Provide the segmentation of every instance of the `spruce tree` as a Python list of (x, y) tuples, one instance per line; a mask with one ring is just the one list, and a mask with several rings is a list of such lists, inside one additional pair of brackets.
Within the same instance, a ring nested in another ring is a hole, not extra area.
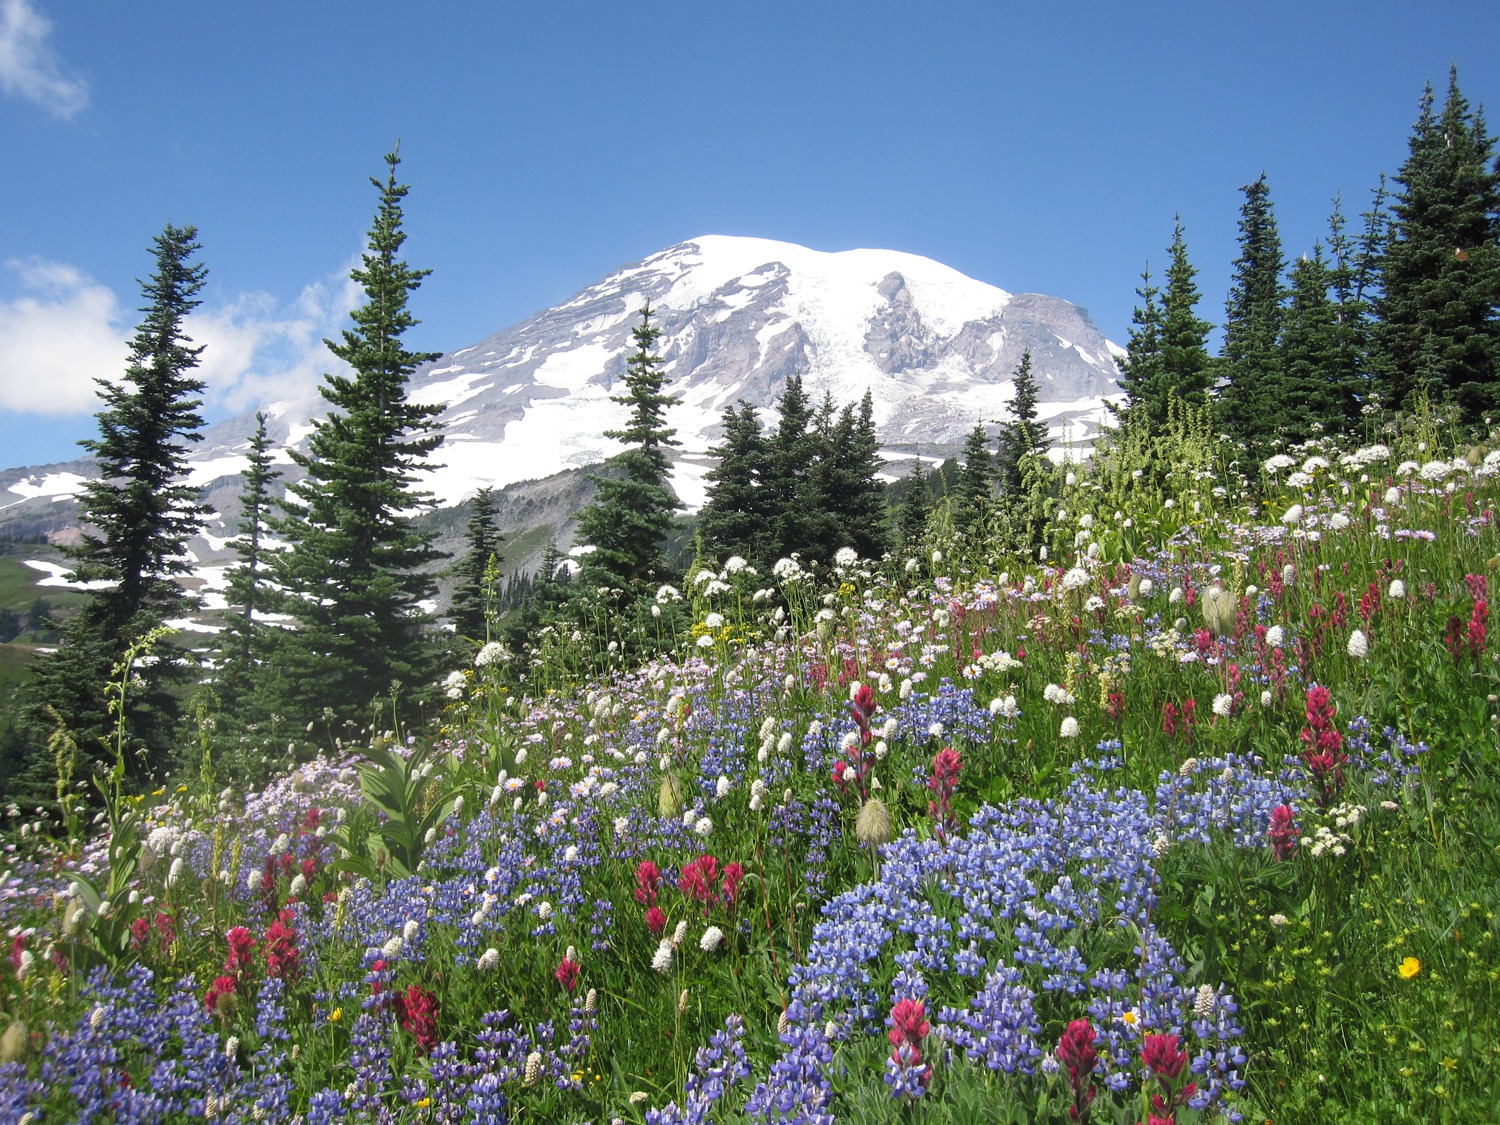
[[(193, 374), (203, 349), (187, 336), (185, 322), (205, 281), (206, 267), (189, 261), (199, 248), (195, 228), (169, 225), (153, 241), (156, 270), (142, 287), (145, 316), (133, 336), (122, 382), (99, 381), (103, 409), (97, 415), (100, 437), (79, 443), (93, 455), (101, 475), (86, 484), (78, 503), (84, 532), (80, 545), (70, 551), (77, 581), (99, 583), (69, 622), (63, 646), (38, 666), (31, 719), (45, 734), (53, 728), (49, 708), (63, 720), (84, 754), (101, 754), (112, 740), (113, 727), (103, 690), (115, 664), (150, 631), (194, 608), (198, 601), (176, 580), (191, 571), (186, 546), (205, 518), (197, 490), (184, 484), (189, 444), (201, 440), (202, 417), (197, 413), (205, 383)], [(127, 700), (128, 769), (137, 778), (161, 772), (178, 737), (181, 706), (177, 692), (187, 684), (197, 663), (181, 648), (163, 639), (155, 645), (151, 660), (138, 662)]]
[(682, 506), (670, 484), (666, 449), (679, 444), (664, 421), (665, 409), (679, 400), (662, 392), (666, 381), (661, 358), (651, 352), (661, 331), (651, 324), (652, 312), (648, 303), (641, 311), (641, 323), (632, 331), (636, 349), (628, 361), (624, 394), (611, 400), (631, 408), (625, 428), (604, 433), (628, 446), (607, 464), (619, 475), (594, 477), (597, 490), (593, 503), (578, 516), (578, 539), (594, 548), (585, 558), (583, 579), (587, 585), (620, 589), (633, 599), (647, 592), (649, 586), (664, 576), (664, 544), (676, 510)]
[(908, 551), (917, 548), (925, 534), (932, 507), (932, 492), (920, 456), (912, 462), (912, 468), (905, 482), (899, 517), (899, 528), (901, 543)]
[(769, 440), (766, 462), (765, 488), (767, 521), (772, 533), (768, 551), (762, 562), (772, 564), (780, 558), (806, 551), (817, 535), (815, 513), (811, 498), (812, 473), (822, 445), (800, 375), (789, 376), (777, 404), (778, 423)]
[(1038, 387), (1033, 373), (1031, 351), (1026, 349), (1014, 373), (1013, 394), (1006, 408), (1012, 419), (1001, 432), (995, 465), (997, 476), (1002, 495), (1014, 495), (1022, 489), (1021, 465), (1025, 457), (1045, 454), (1049, 447), (1046, 428), (1037, 421)]
[(1219, 369), (1224, 382), (1216, 402), (1221, 426), (1257, 463), (1268, 455), (1280, 429), (1306, 424), (1287, 413), (1282, 390), (1281, 356), (1278, 347), (1282, 316), (1282, 250), (1264, 173), (1254, 183), (1241, 187), (1245, 196), (1239, 223), (1240, 254), (1234, 263), (1225, 314), (1223, 346)]
[(815, 430), (820, 439), (804, 501), (797, 506), (811, 532), (800, 548), (803, 557), (827, 564), (840, 548), (851, 547), (863, 558), (880, 558), (889, 548), (884, 487), (876, 475), (882, 463), (873, 418), (873, 398), (867, 390), (858, 410), (848, 404), (835, 414), (832, 396), (827, 394), (816, 416)]
[(987, 447), (989, 439), (983, 424), (976, 424), (966, 440), (963, 452), (963, 462), (957, 486), (952, 498), (950, 510), (953, 526), (961, 535), (970, 536), (982, 533), (992, 511), (994, 502), (995, 466)]
[[(1341, 388), (1334, 372), (1337, 355), (1337, 310), (1328, 293), (1332, 276), (1319, 245), (1312, 256), (1300, 259), (1290, 271), (1291, 295), (1280, 342), (1282, 374), (1277, 402), (1264, 408), (1276, 410), (1280, 418), (1279, 434), (1291, 443), (1303, 442), (1324, 428), (1341, 429), (1347, 417), (1347, 404), (1338, 401)], [(1264, 449), (1251, 449), (1257, 457)]]
[(292, 545), (278, 557), (277, 576), (298, 627), (283, 639), (271, 692), (281, 716), (304, 720), (321, 708), (331, 708), (339, 720), (367, 721), (372, 704), (403, 686), (420, 690), (429, 685), (437, 670), (423, 602), (436, 592), (431, 566), (442, 556), (432, 546), (433, 535), (417, 530), (415, 514), (432, 506), (430, 495), (413, 488), (417, 473), (442, 439), (433, 422), (442, 407), (409, 402), (406, 385), (418, 366), (439, 356), (406, 349), (401, 337), (418, 322), (407, 309), (408, 297), (431, 271), (412, 269), (402, 258), (402, 201), (409, 189), (395, 179), (400, 156), (390, 153), (385, 180), (372, 179), (380, 198), (361, 265), (350, 273), (365, 293), (365, 302), (351, 314), (354, 323), (329, 350), (353, 369), (352, 377), (327, 374), (321, 391), (331, 410), (315, 422), (306, 453), (292, 452), (307, 477), (289, 488), (279, 529)]
[(1456, 69), (1452, 71), (1442, 112), (1434, 113), (1432, 86), (1427, 87), (1409, 145), (1409, 154), (1395, 178), (1400, 186), (1392, 200), (1389, 238), (1380, 265), (1381, 294), (1375, 304), (1375, 356), (1385, 405), (1398, 409), (1411, 406), (1417, 394), (1456, 404), (1467, 421), (1476, 422), (1500, 407), (1500, 285), (1500, 167), (1495, 160), (1495, 139), (1488, 134), (1482, 114), (1472, 112), (1458, 86)]
[(1131, 330), (1125, 357), (1116, 358), (1120, 373), (1117, 383), (1126, 398), (1122, 407), (1110, 403), (1110, 410), (1125, 423), (1141, 425), (1149, 432), (1159, 427), (1165, 412), (1153, 410), (1153, 403), (1164, 399), (1162, 351), (1162, 310), (1157, 300), (1161, 290), (1151, 284), (1149, 265), (1141, 272), (1142, 284), (1135, 292), (1142, 302), (1133, 310)]
[(481, 644), (489, 640), (491, 615), (497, 613), (501, 590), (499, 567), (503, 560), (500, 550), (502, 539), (496, 525), (497, 502), (493, 489), (485, 486), (475, 494), (465, 530), (465, 553), (453, 571), (458, 580), (454, 588), (448, 616), (459, 636)]
[(764, 563), (771, 536), (771, 523), (766, 505), (765, 461), (767, 452), (758, 415), (753, 405), (743, 399), (735, 406), (727, 407), (723, 417), (724, 436), (721, 443), (710, 452), (718, 458), (718, 464), (705, 475), (710, 484), (707, 499), (700, 516), (698, 529), (706, 548), (721, 560), (734, 555)]
[(227, 571), (226, 601), (231, 610), (221, 637), (222, 666), (215, 680), (221, 705), (227, 712), (243, 714), (242, 702), (258, 668), (267, 656), (273, 632), (257, 619), (278, 608), (280, 597), (272, 582), (272, 560), (265, 540), (269, 531), (273, 501), (268, 490), (281, 474), (272, 467), (271, 442), (267, 432), (265, 413), (256, 413), (257, 427), (249, 442), (248, 463), (244, 476), (238, 537), (227, 545), (236, 552), (237, 560)]
[(1212, 379), (1212, 366), (1207, 350), (1209, 323), (1197, 317), (1194, 311), (1200, 295), (1196, 282), (1196, 271), (1188, 258), (1182, 223), (1179, 217), (1175, 224), (1173, 241), (1169, 249), (1171, 259), (1166, 274), (1167, 285), (1163, 297), (1161, 328), (1161, 393), (1151, 396), (1152, 432), (1158, 431), (1166, 420), (1168, 397), (1174, 396), (1186, 403), (1200, 405), (1205, 402)]

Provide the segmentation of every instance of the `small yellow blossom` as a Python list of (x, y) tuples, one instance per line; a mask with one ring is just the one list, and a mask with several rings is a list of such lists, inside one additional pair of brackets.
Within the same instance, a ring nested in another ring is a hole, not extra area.
[(1403, 979), (1411, 979), (1417, 976), (1421, 971), (1421, 963), (1416, 957), (1408, 956), (1400, 964), (1398, 971)]
[(420, 1108), (427, 1108), (431, 1106), (432, 1100), (430, 1096), (425, 1096), (415, 1102), (415, 1105)]
[(330, 1013), (329, 1020), (331, 1022), (339, 1022), (342, 1018), (343, 1012), (341, 1007), (335, 1009)]

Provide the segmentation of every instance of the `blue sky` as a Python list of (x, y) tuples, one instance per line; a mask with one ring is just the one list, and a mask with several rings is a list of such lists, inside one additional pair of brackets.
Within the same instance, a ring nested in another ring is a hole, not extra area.
[(417, 4), (376, 0), (251, 4), (0, 0), (0, 377), (0, 467), (68, 460), (93, 429), (93, 377), (118, 375), (153, 237), (168, 222), (197, 224), (210, 279), (194, 333), (203, 343), (214, 419), (311, 387), (330, 363), (319, 342), (342, 326), (352, 295), (345, 279), (376, 204), (368, 179), (399, 138), (409, 195), (407, 259), (434, 272), (414, 298), (416, 347), (460, 349), (663, 247), (706, 232), (760, 236), (831, 250), (876, 246), (926, 255), (1012, 292), (1044, 292), (1084, 305), (1109, 338), (1124, 343), (1143, 264), (1163, 265), (1175, 213), (1181, 213), (1210, 321), (1220, 318), (1243, 185), (1266, 171), (1289, 257), (1321, 238), (1335, 193), (1351, 216), (1364, 208), (1380, 173), (1398, 169), (1424, 82), (1443, 88), (1452, 62), (1468, 99), (1500, 114), (1500, 4), (1477, 2), (1036, 3), (803, 0)]

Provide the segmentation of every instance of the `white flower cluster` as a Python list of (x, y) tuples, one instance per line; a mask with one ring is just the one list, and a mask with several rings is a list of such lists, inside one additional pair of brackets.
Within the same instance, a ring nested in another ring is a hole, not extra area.
[(475, 667), (484, 668), (507, 663), (512, 659), (512, 653), (503, 643), (492, 641), (485, 644), (480, 650), (475, 659)]
[(1007, 652), (1000, 650), (995, 651), (981, 655), (978, 662), (985, 671), (992, 672), (1003, 672), (1022, 667), (1022, 662), (1016, 659)]
[(1020, 710), (1014, 694), (1003, 697), (998, 697), (990, 703), (989, 708), (991, 714), (1010, 720), (1016, 719), (1020, 715)]
[(1080, 589), (1090, 584), (1091, 578), (1087, 571), (1080, 567), (1073, 567), (1066, 572), (1062, 580), (1062, 585), (1065, 590)]
[(1044, 699), (1049, 703), (1059, 706), (1069, 706), (1076, 702), (1075, 696), (1060, 685), (1049, 683), (1044, 690)]
[(466, 684), (465, 674), (461, 671), (453, 671), (448, 674), (443, 683), (443, 688), (446, 698), (455, 701), (462, 700)]

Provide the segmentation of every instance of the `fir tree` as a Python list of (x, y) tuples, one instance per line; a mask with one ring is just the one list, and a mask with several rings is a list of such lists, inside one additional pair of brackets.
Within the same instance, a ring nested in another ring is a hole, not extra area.
[(1163, 297), (1161, 325), (1161, 393), (1153, 395), (1150, 406), (1153, 432), (1159, 431), (1166, 418), (1167, 398), (1173, 395), (1186, 403), (1197, 405), (1205, 402), (1212, 378), (1212, 369), (1207, 350), (1207, 340), (1211, 325), (1196, 316), (1194, 311), (1200, 295), (1196, 282), (1196, 270), (1188, 259), (1181, 218), (1175, 224), (1173, 241), (1169, 249), (1171, 260), (1166, 273), (1167, 284)]
[(932, 507), (932, 492), (920, 456), (914, 459), (911, 470), (905, 482), (899, 517), (899, 531), (902, 544), (909, 550), (917, 547), (925, 534)]
[[(190, 571), (186, 545), (205, 517), (197, 490), (184, 484), (189, 443), (201, 440), (199, 406), (204, 383), (193, 374), (203, 349), (186, 335), (185, 318), (197, 304), (207, 269), (189, 261), (199, 248), (195, 228), (167, 225), (152, 244), (157, 269), (143, 288), (145, 317), (133, 336), (122, 382), (98, 381), (104, 406), (97, 416), (101, 436), (81, 443), (94, 457), (101, 474), (85, 486), (78, 505), (85, 530), (81, 544), (71, 551), (77, 580), (100, 583), (70, 620), (62, 648), (38, 666), (31, 718), (45, 733), (53, 729), (48, 707), (61, 717), (84, 754), (98, 754), (110, 740), (113, 727), (102, 692), (115, 664), (147, 633), (196, 606), (196, 600), (176, 580)], [(160, 771), (175, 740), (181, 708), (175, 691), (186, 684), (195, 664), (179, 647), (158, 641), (149, 661), (136, 665), (136, 682), (127, 695), (126, 728), (132, 749), (128, 766), (136, 777)]]
[(486, 487), (475, 493), (465, 531), (466, 552), (453, 571), (458, 580), (454, 589), (448, 616), (460, 636), (479, 643), (489, 640), (491, 617), (497, 612), (500, 593), (499, 565), (504, 561), (499, 549), (502, 539), (496, 525), (497, 502), (492, 488)]
[(1427, 88), (1410, 142), (1408, 158), (1395, 178), (1400, 187), (1392, 200), (1389, 238), (1380, 265), (1381, 294), (1375, 304), (1377, 321), (1374, 337), (1378, 373), (1387, 407), (1408, 408), (1420, 392), (1432, 401), (1454, 402), (1471, 423), (1500, 407), (1500, 320), (1495, 311), (1500, 302), (1500, 167), (1495, 160), (1495, 139), (1488, 134), (1482, 114), (1472, 112), (1458, 87), (1456, 69), (1452, 71), (1443, 111), (1434, 114), (1432, 88)]
[(816, 431), (820, 439), (804, 501), (797, 506), (811, 532), (799, 546), (804, 558), (827, 564), (841, 547), (851, 547), (863, 558), (880, 558), (889, 547), (884, 489), (876, 474), (882, 464), (873, 419), (873, 398), (867, 390), (858, 411), (847, 405), (835, 414), (831, 395), (826, 395), (816, 419)]
[(1038, 387), (1033, 373), (1031, 351), (1026, 349), (1014, 373), (1012, 399), (1006, 406), (1011, 419), (1001, 432), (995, 465), (997, 477), (1002, 494), (1011, 495), (1018, 493), (1022, 487), (1021, 463), (1028, 456), (1045, 455), (1049, 447), (1046, 428), (1037, 421)]
[(963, 464), (950, 509), (955, 530), (966, 537), (981, 533), (992, 511), (994, 499), (995, 469), (992, 457), (988, 450), (988, 436), (983, 424), (977, 424), (966, 440), (963, 452)]
[(768, 552), (761, 562), (770, 564), (783, 557), (804, 551), (815, 538), (816, 530), (810, 492), (812, 470), (821, 451), (821, 444), (801, 376), (788, 376), (784, 390), (778, 401), (778, 424), (769, 441), (766, 462), (765, 492), (767, 520), (772, 532)]
[(1240, 254), (1234, 263), (1226, 307), (1223, 348), (1219, 368), (1224, 382), (1217, 401), (1222, 429), (1241, 445), (1256, 462), (1267, 456), (1279, 430), (1306, 423), (1289, 414), (1282, 393), (1281, 357), (1278, 347), (1282, 316), (1282, 250), (1264, 173), (1254, 183), (1241, 187), (1245, 196), (1239, 223)]
[(308, 475), (289, 489), (279, 527), (292, 546), (278, 557), (277, 574), (298, 627), (283, 640), (271, 694), (281, 715), (307, 718), (316, 708), (329, 707), (342, 720), (367, 720), (373, 703), (403, 685), (424, 688), (435, 675), (434, 649), (427, 635), (429, 618), (420, 605), (436, 591), (430, 567), (442, 556), (432, 547), (433, 536), (416, 530), (414, 514), (431, 506), (431, 496), (413, 489), (416, 473), (440, 442), (433, 420), (442, 407), (409, 402), (406, 385), (417, 367), (438, 355), (407, 350), (401, 337), (418, 323), (408, 310), (408, 297), (431, 271), (412, 269), (399, 255), (404, 239), (401, 202), (409, 189), (395, 180), (399, 156), (391, 153), (386, 180), (371, 179), (381, 196), (361, 266), (350, 273), (365, 293), (365, 302), (352, 313), (354, 324), (330, 350), (353, 369), (353, 376), (327, 375), (321, 393), (331, 408), (326, 418), (315, 421), (307, 452), (291, 454)]
[(608, 463), (619, 475), (593, 477), (598, 489), (594, 500), (578, 517), (579, 539), (594, 548), (586, 557), (583, 577), (586, 584), (620, 589), (633, 598), (639, 596), (664, 573), (664, 545), (675, 510), (682, 506), (670, 484), (666, 449), (679, 444), (663, 420), (666, 408), (679, 400), (662, 392), (665, 381), (661, 358), (651, 352), (661, 331), (652, 325), (649, 304), (641, 309), (641, 321), (632, 334), (637, 348), (628, 361), (624, 394), (611, 400), (631, 408), (626, 427), (604, 433), (628, 446)]
[(1117, 382), (1125, 397), (1124, 406), (1109, 404), (1112, 412), (1126, 422), (1144, 426), (1148, 432), (1161, 425), (1152, 404), (1164, 398), (1162, 354), (1162, 310), (1157, 300), (1161, 289), (1152, 285), (1149, 265), (1142, 271), (1142, 285), (1135, 292), (1142, 302), (1133, 310), (1131, 331), (1125, 356), (1117, 359), (1120, 375)]
[(238, 558), (226, 574), (226, 602), (232, 610), (220, 639), (223, 664), (215, 680), (221, 704), (230, 713), (242, 711), (240, 704), (257, 668), (266, 658), (271, 632), (256, 618), (278, 608), (279, 596), (271, 581), (272, 564), (265, 541), (271, 518), (272, 500), (268, 489), (281, 474), (272, 467), (271, 441), (267, 433), (265, 413), (256, 413), (257, 427), (250, 440), (247, 467), (244, 476), (238, 537), (228, 544)]
[(1336, 374), (1339, 357), (1338, 310), (1329, 296), (1331, 272), (1320, 247), (1315, 247), (1314, 254), (1296, 262), (1291, 272), (1291, 299), (1285, 314), (1283, 334), (1280, 342), (1282, 375), (1277, 403), (1264, 408), (1275, 409), (1280, 417), (1279, 433), (1290, 443), (1304, 442), (1322, 427), (1340, 429), (1349, 418), (1351, 403), (1344, 401), (1347, 383)]
[(718, 459), (717, 465), (705, 475), (710, 483), (707, 500), (700, 516), (698, 530), (707, 549), (721, 559), (736, 555), (763, 563), (771, 535), (771, 523), (766, 506), (765, 461), (767, 452), (758, 415), (753, 405), (741, 399), (737, 405), (726, 408), (723, 418), (723, 442), (711, 451)]

